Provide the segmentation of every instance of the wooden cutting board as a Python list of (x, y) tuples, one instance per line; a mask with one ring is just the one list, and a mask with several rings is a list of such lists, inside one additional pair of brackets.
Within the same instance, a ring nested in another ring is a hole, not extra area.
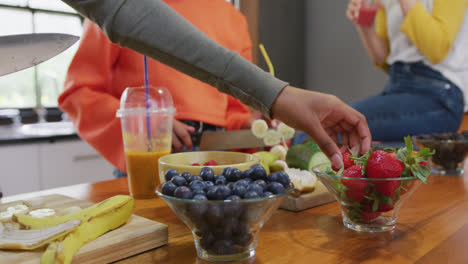
[(334, 197), (326, 188), (320, 181), (317, 181), (314, 191), (309, 193), (304, 194), (297, 197), (290, 195), (285, 199), (280, 208), (291, 211), (300, 211), (304, 210), (324, 204), (326, 204), (335, 201)]
[[(92, 241), (84, 245), (73, 258), (73, 263), (87, 264), (94, 263), (108, 263), (132, 256), (151, 249), (164, 245), (168, 243), (168, 229), (167, 225), (138, 216), (132, 215), (129, 221), (124, 225), (103, 235)], [(82, 208), (88, 207), (93, 204), (86, 201), (74, 199), (70, 197), (59, 195), (47, 195), (24, 201), (18, 201), (4, 204), (0, 204), (0, 211), (4, 211), (9, 206), (17, 204), (25, 203), (32, 206), (32, 208), (51, 208), (56, 210), (60, 210), (72, 206), (78, 206)], [(40, 263), (40, 258), (44, 249), (34, 251), (10, 251), (0, 250), (0, 263)]]

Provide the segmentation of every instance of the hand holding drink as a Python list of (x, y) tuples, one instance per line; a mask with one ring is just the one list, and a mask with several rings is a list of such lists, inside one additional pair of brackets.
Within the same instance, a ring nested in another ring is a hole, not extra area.
[(347, 13), (347, 17), (357, 25), (364, 27), (371, 27), (374, 22), (376, 14), (379, 8), (383, 7), (379, 1), (367, 0), (351, 0), (348, 6)]

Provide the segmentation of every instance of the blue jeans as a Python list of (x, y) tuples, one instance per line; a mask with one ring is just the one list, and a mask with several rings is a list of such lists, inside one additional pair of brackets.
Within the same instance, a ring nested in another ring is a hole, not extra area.
[[(464, 112), (464, 101), (462, 91), (439, 72), (434, 70), (420, 62), (408, 64), (402, 63), (396, 63), (392, 65), (388, 75), (390, 79), (383, 92), (379, 94), (351, 104), (351, 106), (363, 114), (367, 119), (373, 140), (382, 141), (385, 145), (392, 146), (402, 145), (403, 138), (408, 135), (427, 134), (445, 132), (456, 132), (461, 124)], [(298, 137), (294, 143), (299, 143), (305, 139), (305, 134)]]

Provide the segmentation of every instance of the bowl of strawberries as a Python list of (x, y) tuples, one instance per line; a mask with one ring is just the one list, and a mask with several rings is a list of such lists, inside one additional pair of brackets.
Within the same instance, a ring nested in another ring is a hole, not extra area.
[(394, 230), (399, 210), (403, 203), (418, 187), (422, 183), (427, 183), (427, 178), (431, 173), (427, 161), (434, 152), (427, 148), (417, 151), (413, 151), (413, 145), (410, 137), (405, 137), (406, 146), (398, 149), (371, 150), (362, 155), (350, 154), (343, 157), (353, 162), (344, 162), (345, 166), (338, 171), (328, 168), (324, 171), (313, 168), (319, 179), (334, 196), (340, 204), (344, 226), (353, 230), (368, 232), (378, 232)]

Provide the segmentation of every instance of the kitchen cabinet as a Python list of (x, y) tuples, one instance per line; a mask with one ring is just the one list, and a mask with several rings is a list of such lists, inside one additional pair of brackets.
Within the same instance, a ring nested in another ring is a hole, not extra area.
[(66, 140), (48, 141), (19, 144), (4, 145), (0, 146), (0, 162), (2, 170), (0, 174), (0, 187), (3, 192), (4, 196), (76, 184), (94, 182), (111, 179), (113, 178), (113, 166), (104, 159), (92, 148), (85, 142), (79, 139), (68, 139)]
[(39, 149), (37, 145), (33, 144), (24, 144), (22, 145), (8, 145), (0, 146), (0, 165), (1, 169), (0, 174), (0, 188), (4, 196), (27, 192), (36, 191), (40, 189), (40, 179), (38, 171), (39, 165)]

